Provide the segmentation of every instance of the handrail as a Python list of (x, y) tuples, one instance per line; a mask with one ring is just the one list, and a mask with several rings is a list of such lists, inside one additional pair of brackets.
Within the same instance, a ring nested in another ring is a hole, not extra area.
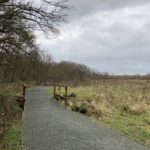
[(25, 84), (23, 84), (23, 94), (22, 92), (23, 96), (23, 108), (24, 110), (25, 101), (25, 97), (27, 85)]
[[(63, 99), (66, 107), (67, 105), (68, 107), (68, 86), (64, 85), (62, 85), (54, 84), (53, 87), (54, 87), (53, 92), (53, 97), (56, 99), (58, 99), (59, 96), (59, 99)], [(57, 93), (57, 87), (59, 87), (59, 92), (61, 92), (61, 88), (65, 88), (65, 94), (63, 95)]]

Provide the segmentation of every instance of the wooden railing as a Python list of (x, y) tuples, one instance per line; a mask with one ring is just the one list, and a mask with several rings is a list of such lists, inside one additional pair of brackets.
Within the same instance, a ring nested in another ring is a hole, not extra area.
[(25, 100), (26, 89), (27, 85), (25, 84), (23, 84), (22, 91), (22, 95), (17, 97), (17, 101), (19, 106), (22, 110), (24, 110)]
[(23, 84), (23, 100), (25, 101), (26, 88), (28, 86), (25, 84)]
[[(58, 100), (64, 100), (65, 107), (66, 106), (68, 106), (68, 86), (64, 85), (58, 85), (54, 84), (53, 86), (54, 88), (53, 93), (53, 97)], [(62, 96), (61, 92), (62, 88), (66, 91), (64, 93)]]

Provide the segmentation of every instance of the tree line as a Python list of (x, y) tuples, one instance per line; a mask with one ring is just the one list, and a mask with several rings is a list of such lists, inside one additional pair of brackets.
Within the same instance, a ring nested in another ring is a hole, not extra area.
[(19, 54), (14, 57), (10, 56), (8, 60), (7, 66), (1, 66), (0, 75), (1, 73), (1, 79), (0, 77), (1, 82), (14, 82), (19, 80), (20, 81), (36, 81), (37, 84), (44, 84), (44, 85), (56, 83), (66, 83), (75, 84), (87, 81), (92, 77), (93, 73), (90, 68), (84, 65), (75, 63), (74, 62), (64, 61), (58, 62), (60, 63), (55, 62), (50, 54), (46, 54), (42, 52), (34, 50), (27, 54)]
[[(59, 27), (61, 23), (66, 21), (70, 7), (68, 0), (54, 0), (56, 1), (48, 0), (39, 0), (37, 5), (36, 1), (26, 0), (28, 1), (19, 0), (0, 0), (0, 82), (13, 82), (18, 80), (25, 81), (35, 81), (39, 84), (55, 83), (62, 82), (69, 82), (76, 83), (86, 81), (90, 79), (94, 80), (103, 79), (113, 78), (118, 79), (123, 77), (121, 76), (114, 76), (107, 73), (101, 73), (93, 71), (86, 66), (81, 64), (77, 64), (72, 62), (67, 62), (63, 61), (59, 63), (57, 63), (53, 60), (51, 55), (43, 53), (36, 44), (35, 39), (36, 41), (35, 31), (39, 30), (44, 33), (47, 37), (49, 33), (59, 34)], [(131, 78), (139, 78), (138, 76), (122, 76), (126, 79)], [(144, 77), (140, 77), (145, 79), (150, 77), (148, 75)]]
[(39, 84), (46, 84), (52, 82), (72, 82), (83, 81), (90, 77), (92, 73), (90, 69), (84, 65), (78, 64), (71, 62), (65, 62), (65, 61), (58, 63), (54, 62), (51, 55), (43, 53), (35, 43), (36, 38), (34, 32), (36, 30), (40, 30), (46, 35), (50, 33), (59, 34), (59, 27), (60, 23), (65, 22), (70, 8), (68, 0), (58, 0), (54, 1), (50, 0), (42, 0), (37, 4), (30, 0), (26, 1), (6, 0), (0, 0), (0, 82), (13, 82), (18, 80), (25, 81), (35, 81)]

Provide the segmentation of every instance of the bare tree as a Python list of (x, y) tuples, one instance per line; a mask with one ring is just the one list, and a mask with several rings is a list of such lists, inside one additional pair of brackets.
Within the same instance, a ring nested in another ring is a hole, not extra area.
[[(15, 2), (14, 0), (10, 0), (4, 1), (4, 0), (0, 2), (0, 45), (1, 51), (0, 51), (2, 54), (2, 51), (13, 52), (18, 49), (21, 50), (23, 49), (25, 44), (29, 45), (27, 46), (32, 46), (34, 37), (33, 32), (36, 28), (36, 30), (41, 30), (46, 34), (50, 32), (57, 33), (59, 32), (58, 27), (61, 22), (65, 21), (65, 19), (67, 15), (66, 10), (68, 9), (67, 0), (60, 0), (56, 2), (49, 1), (47, 0), (43, 0), (43, 1), (42, 5), (38, 6), (33, 6), (33, 4), (29, 1), (25, 3), (21, 2)], [(12, 50), (10, 51), (10, 46)]]
[[(19, 2), (14, 0), (0, 0), (0, 73), (5, 74), (4, 72), (8, 72), (8, 70), (12, 70), (9, 68), (14, 68), (10, 62), (9, 64), (10, 58), (10, 57), (16, 61), (18, 57), (18, 55), (25, 56), (27, 53), (30, 57), (31, 55), (30, 51), (36, 50), (37, 51), (38, 49), (35, 44), (35, 40), (34, 31), (36, 30), (40, 30), (45, 34), (51, 33), (58, 34), (59, 32), (59, 26), (61, 22), (64, 22), (67, 16), (68, 4), (68, 0), (60, 0), (56, 1), (48, 0), (41, 0), (41, 5), (34, 5), (30, 0), (26, 2), (20, 1)], [(13, 69), (12, 81), (13, 79), (15, 74)], [(17, 55), (17, 58), (13, 56)]]

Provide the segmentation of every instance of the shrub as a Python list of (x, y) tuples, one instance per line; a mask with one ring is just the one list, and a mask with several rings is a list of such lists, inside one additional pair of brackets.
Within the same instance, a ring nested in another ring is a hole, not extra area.
[(69, 94), (68, 97), (73, 98), (77, 97), (77, 95), (76, 94), (72, 92), (72, 93)]
[(130, 110), (130, 108), (129, 104), (123, 104), (119, 107), (120, 109), (120, 111), (127, 112), (131, 111)]
[(75, 102), (73, 106), (70, 108), (74, 111), (79, 112), (80, 111), (81, 103), (82, 102), (77, 101), (79, 102)]
[(87, 102), (83, 102), (80, 107), (80, 113), (85, 114), (87, 113), (88, 109), (88, 103)]
[(95, 109), (90, 108), (88, 111), (88, 114), (91, 115), (95, 116), (97, 118), (102, 117), (103, 114), (100, 108), (93, 108)]
[(139, 115), (146, 112), (146, 105), (144, 104), (137, 104), (133, 106), (132, 106), (130, 110), (130, 114), (135, 115)]

